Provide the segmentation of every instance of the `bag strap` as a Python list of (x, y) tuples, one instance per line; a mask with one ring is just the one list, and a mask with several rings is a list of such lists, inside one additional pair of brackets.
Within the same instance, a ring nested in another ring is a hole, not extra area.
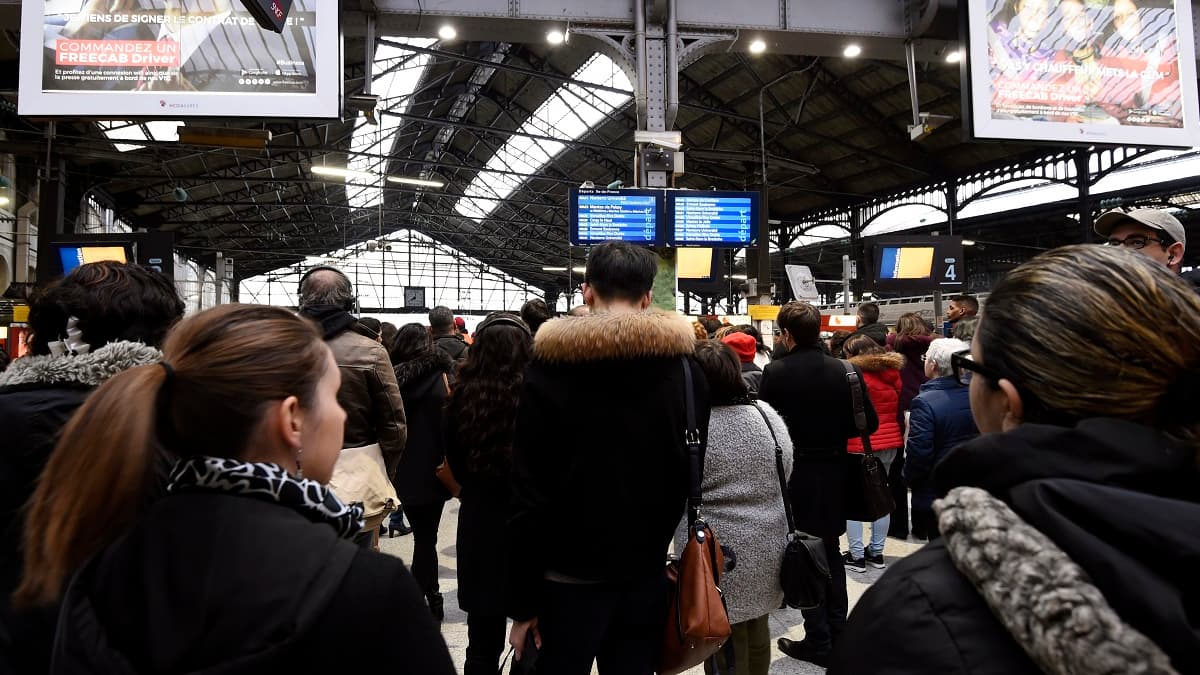
[(847, 373), (847, 380), (849, 385), (854, 411), (855, 424), (860, 433), (865, 455), (870, 456), (873, 452), (870, 442), (870, 436), (866, 431), (866, 419), (860, 375), (853, 365), (849, 361), (840, 360)]
[(772, 437), (775, 448), (775, 458), (777, 473), (783, 501), (789, 535), (794, 532), (795, 528), (789, 493), (787, 488), (785, 470), (783, 460), (783, 452), (775, 432), (765, 412), (757, 403), (751, 403), (762, 417)]
[(685, 412), (686, 416), (685, 441), (687, 447), (689, 467), (689, 488), (687, 504), (688, 510), (689, 526), (695, 523), (700, 517), (700, 511), (702, 504), (702, 465), (700, 433), (696, 417), (693, 375), (689, 357), (685, 356), (681, 358), (684, 375), (685, 389)]

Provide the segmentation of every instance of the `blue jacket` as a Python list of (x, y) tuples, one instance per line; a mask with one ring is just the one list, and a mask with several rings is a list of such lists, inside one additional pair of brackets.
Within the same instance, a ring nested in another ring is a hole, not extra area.
[(937, 494), (931, 478), (935, 466), (951, 449), (979, 435), (970, 408), (969, 387), (961, 386), (951, 375), (931, 380), (922, 385), (919, 393), (912, 402), (903, 478), (912, 490), (913, 510), (930, 510)]

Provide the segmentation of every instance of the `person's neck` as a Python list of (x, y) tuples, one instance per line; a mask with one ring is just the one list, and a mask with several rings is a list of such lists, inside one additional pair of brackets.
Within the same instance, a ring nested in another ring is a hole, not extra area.
[(640, 304), (621, 300), (604, 301), (606, 300), (594, 299), (590, 306), (593, 313), (607, 313), (611, 314), (634, 313), (644, 311)]

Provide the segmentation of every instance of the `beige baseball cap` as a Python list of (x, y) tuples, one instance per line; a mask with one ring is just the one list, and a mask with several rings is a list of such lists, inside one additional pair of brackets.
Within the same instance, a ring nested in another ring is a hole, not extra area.
[(1163, 232), (1174, 241), (1181, 243), (1186, 247), (1186, 232), (1180, 221), (1164, 210), (1143, 208), (1127, 212), (1115, 210), (1104, 213), (1094, 222), (1094, 229), (1097, 234), (1106, 237), (1120, 224), (1128, 220), (1139, 223), (1149, 228)]

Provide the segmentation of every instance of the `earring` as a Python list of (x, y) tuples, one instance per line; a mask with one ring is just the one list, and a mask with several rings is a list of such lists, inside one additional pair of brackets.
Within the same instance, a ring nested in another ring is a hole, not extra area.
[(298, 447), (296, 453), (295, 460), (297, 469), (296, 474), (296, 478), (303, 478), (303, 473), (301, 459), (302, 454), (303, 450), (302, 447)]

